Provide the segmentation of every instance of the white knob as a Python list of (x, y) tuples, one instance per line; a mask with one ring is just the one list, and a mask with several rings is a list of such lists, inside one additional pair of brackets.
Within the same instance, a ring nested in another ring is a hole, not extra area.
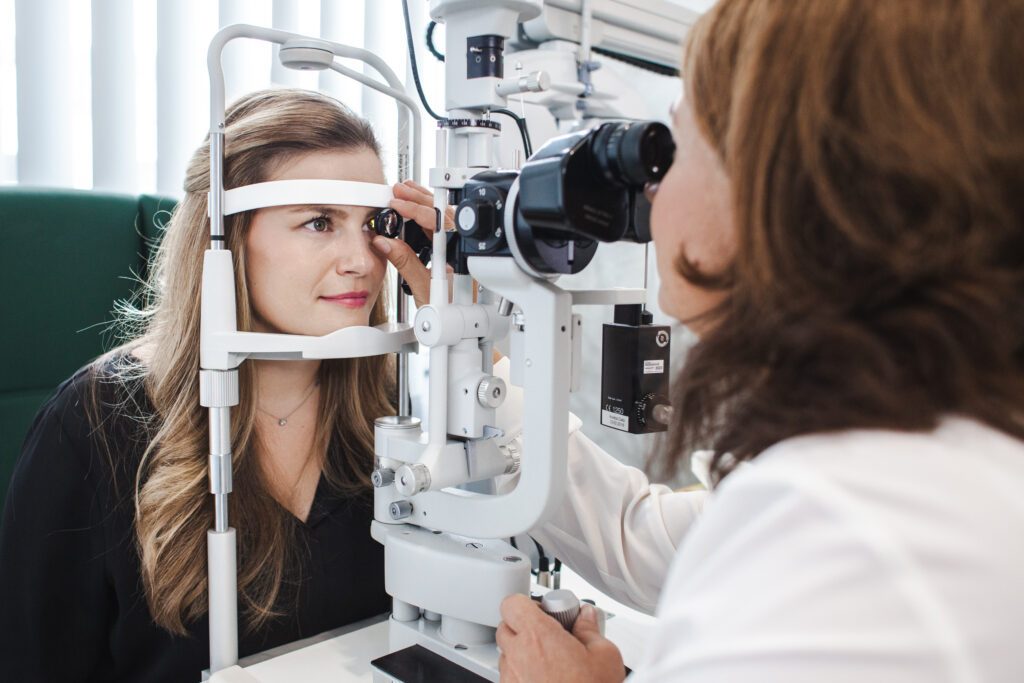
[(429, 488), (431, 479), (429, 470), (424, 464), (404, 464), (395, 473), (394, 483), (398, 492), (404, 496), (412, 496), (420, 492)]
[(507, 391), (507, 387), (504, 381), (498, 377), (490, 376), (482, 379), (478, 385), (477, 396), (480, 405), (486, 408), (497, 408), (503, 403)]
[(572, 631), (573, 626), (580, 612), (580, 601), (571, 590), (561, 589), (550, 591), (544, 594), (541, 601), (541, 606), (543, 610), (558, 621), (568, 631)]

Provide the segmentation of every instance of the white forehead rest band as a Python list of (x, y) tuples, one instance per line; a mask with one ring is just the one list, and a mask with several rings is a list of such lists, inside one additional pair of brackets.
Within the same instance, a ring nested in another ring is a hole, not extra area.
[(227, 216), (249, 210), (277, 206), (302, 205), (340, 205), (387, 208), (393, 196), (391, 185), (353, 181), (300, 179), (274, 181), (252, 184), (224, 191), (223, 215)]

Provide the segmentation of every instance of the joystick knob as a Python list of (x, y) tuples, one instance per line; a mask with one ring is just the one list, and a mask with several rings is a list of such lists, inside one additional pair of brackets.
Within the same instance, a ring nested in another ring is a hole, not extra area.
[(566, 630), (571, 632), (574, 624), (580, 612), (580, 601), (571, 590), (564, 589), (550, 591), (544, 594), (541, 600), (541, 609), (557, 620)]

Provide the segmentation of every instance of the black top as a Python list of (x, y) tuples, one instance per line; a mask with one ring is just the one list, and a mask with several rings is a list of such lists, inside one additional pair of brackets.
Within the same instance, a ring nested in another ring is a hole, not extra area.
[[(209, 662), (207, 617), (190, 624), (188, 637), (174, 636), (153, 623), (141, 585), (139, 556), (134, 542), (134, 478), (145, 444), (134, 435), (139, 423), (124, 415), (105, 421), (120, 450), (113, 466), (89, 436), (90, 428), (83, 408), (90, 380), (84, 369), (62, 384), (38, 414), (28, 434), (10, 484), (0, 529), (0, 679), (27, 683), (37, 681), (197, 681)], [(243, 614), (239, 613), (240, 658), (388, 611), (390, 602), (384, 590), (383, 547), (371, 539), (372, 496), (357, 498), (336, 493), (321, 477), (307, 522), (295, 520), (298, 541), (307, 547), (301, 565), (284, 583), (298, 585), (281, 605), (289, 614), (275, 619), (255, 633), (246, 633)], [(140, 385), (131, 392), (144, 410), (151, 407)], [(244, 520), (231, 520), (234, 526), (244, 525)]]

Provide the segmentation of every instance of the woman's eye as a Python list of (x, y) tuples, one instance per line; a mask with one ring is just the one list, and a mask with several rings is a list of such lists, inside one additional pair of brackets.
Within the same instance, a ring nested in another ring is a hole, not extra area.
[(304, 224), (303, 227), (316, 232), (326, 232), (330, 227), (330, 221), (325, 217), (318, 217)]

